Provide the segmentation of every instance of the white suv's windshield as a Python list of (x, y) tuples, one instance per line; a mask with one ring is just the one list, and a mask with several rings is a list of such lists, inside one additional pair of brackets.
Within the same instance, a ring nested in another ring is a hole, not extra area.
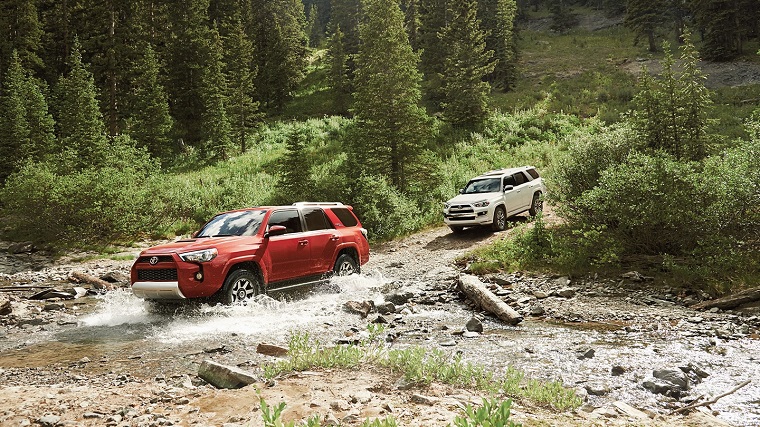
[(498, 192), (501, 190), (500, 186), (501, 178), (488, 178), (484, 179), (471, 180), (466, 186), (463, 191), (463, 194), (490, 193), (493, 192)]
[(262, 210), (256, 210), (252, 211), (246, 211), (226, 213), (218, 215), (208, 222), (196, 235), (197, 238), (206, 237), (235, 236), (251, 236), (255, 235), (259, 228), (266, 211)]

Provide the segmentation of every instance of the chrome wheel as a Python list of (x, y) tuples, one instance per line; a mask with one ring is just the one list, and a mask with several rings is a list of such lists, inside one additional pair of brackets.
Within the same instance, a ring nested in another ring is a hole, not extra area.
[(260, 283), (258, 277), (248, 270), (241, 269), (233, 272), (229, 275), (225, 284), (223, 295), (223, 302), (227, 304), (244, 304), (251, 300), (260, 293)]

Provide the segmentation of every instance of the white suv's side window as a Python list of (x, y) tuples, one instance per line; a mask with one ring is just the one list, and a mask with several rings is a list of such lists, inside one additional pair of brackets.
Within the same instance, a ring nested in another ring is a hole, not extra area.
[(527, 181), (525, 176), (522, 172), (518, 172), (514, 174), (513, 173), (513, 177), (515, 182), (515, 186), (518, 186), (523, 184)]

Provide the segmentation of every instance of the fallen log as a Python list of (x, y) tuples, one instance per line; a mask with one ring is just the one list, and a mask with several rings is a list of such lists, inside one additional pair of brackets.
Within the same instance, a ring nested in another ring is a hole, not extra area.
[(511, 325), (518, 325), (524, 318), (516, 311), (491, 292), (480, 279), (475, 276), (462, 274), (459, 278), (458, 284), (461, 291), (466, 294), (469, 299), (485, 310)]
[(112, 290), (116, 287), (111, 283), (85, 273), (77, 272), (71, 273), (71, 277), (75, 282), (89, 284), (93, 288), (99, 290)]
[(717, 307), (722, 310), (731, 309), (738, 307), (745, 304), (760, 300), (760, 287), (749, 289), (732, 295), (708, 301), (705, 301), (691, 306), (692, 309), (703, 310)]

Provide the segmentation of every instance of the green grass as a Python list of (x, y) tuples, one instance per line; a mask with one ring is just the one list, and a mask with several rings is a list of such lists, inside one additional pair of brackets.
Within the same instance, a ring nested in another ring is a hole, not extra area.
[(402, 375), (408, 381), (424, 387), (436, 382), (463, 388), (480, 390), (496, 396), (506, 396), (516, 398), (526, 398), (533, 402), (562, 411), (577, 408), (582, 402), (573, 390), (564, 388), (560, 383), (526, 379), (524, 373), (511, 367), (502, 375), (497, 375), (480, 365), (463, 361), (459, 355), (452, 356), (439, 350), (416, 347), (400, 350), (387, 351), (377, 344), (377, 337), (383, 330), (370, 328), (370, 338), (358, 345), (343, 345), (328, 347), (323, 343), (310, 337), (308, 333), (294, 333), (289, 340), (289, 358), (263, 367), (265, 378), (269, 379), (291, 372), (319, 368), (327, 369), (338, 368), (355, 368), (366, 364), (382, 366)]

